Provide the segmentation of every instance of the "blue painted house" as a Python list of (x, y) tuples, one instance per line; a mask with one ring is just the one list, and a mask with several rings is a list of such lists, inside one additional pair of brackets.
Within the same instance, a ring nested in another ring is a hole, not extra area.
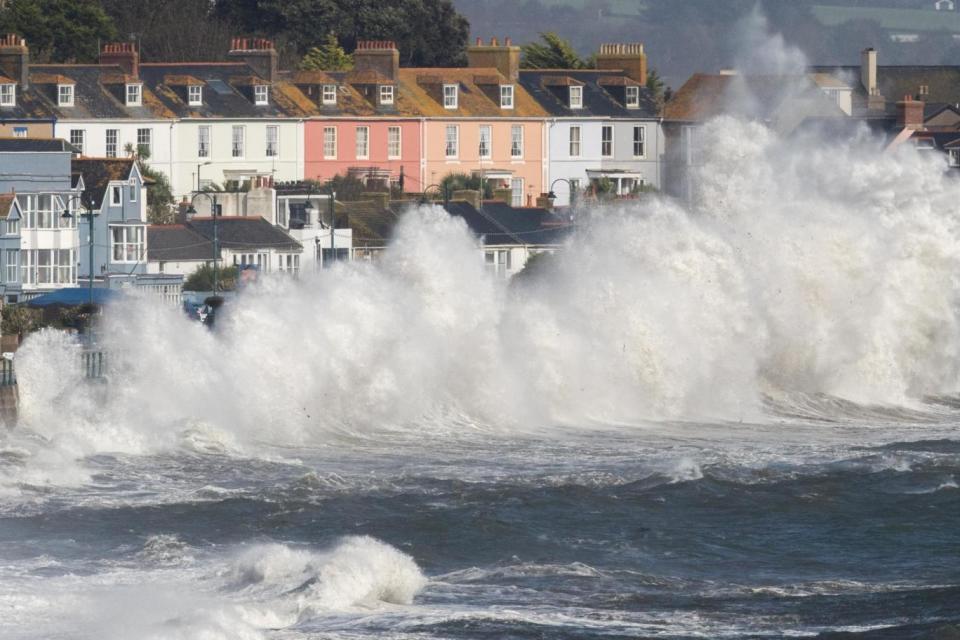
[(71, 159), (75, 148), (61, 140), (13, 138), (0, 140), (0, 270), (0, 283), (5, 302), (17, 302), (60, 288), (76, 286), (79, 239), (76, 227), (76, 215), (63, 215), (79, 208), (79, 193), (71, 176)]

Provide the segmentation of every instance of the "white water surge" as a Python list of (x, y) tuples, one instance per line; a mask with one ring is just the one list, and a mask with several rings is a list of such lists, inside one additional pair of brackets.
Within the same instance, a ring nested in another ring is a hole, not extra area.
[(761, 125), (723, 117), (703, 128), (699, 200), (688, 210), (675, 201), (658, 198), (582, 216), (586, 221), (541, 280), (512, 288), (485, 273), (475, 242), (462, 223), (436, 208), (413, 209), (400, 220), (393, 243), (379, 263), (354, 263), (298, 280), (270, 279), (237, 299), (214, 332), (143, 299), (110, 310), (105, 334), (112, 372), (106, 398), (94, 400), (73, 371), (67, 337), (50, 332), (30, 337), (18, 355), (24, 428), (59, 440), (66, 451), (79, 454), (111, 450), (144, 451), (178, 442), (203, 450), (241, 446), (252, 441), (325, 442), (332, 435), (368, 435), (386, 428), (455, 429), (455, 424), (484, 424), (508, 430), (531, 424), (612, 422), (705, 417), (735, 420), (758, 415), (763, 394), (824, 393), (863, 403), (908, 405), (929, 394), (957, 392), (960, 333), (957, 318), (960, 267), (959, 182), (949, 175), (945, 158), (906, 147), (887, 154), (870, 138), (842, 147), (813, 137), (782, 140)]

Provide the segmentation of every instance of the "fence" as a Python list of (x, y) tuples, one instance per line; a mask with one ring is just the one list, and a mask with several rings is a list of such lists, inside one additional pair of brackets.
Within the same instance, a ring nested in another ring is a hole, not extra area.
[(16, 385), (16, 378), (13, 361), (4, 358), (0, 358), (0, 387), (7, 387)]
[[(104, 353), (99, 351), (86, 351), (81, 354), (81, 366), (85, 378), (95, 380), (104, 380), (106, 377), (106, 358)], [(0, 388), (4, 387), (17, 386), (17, 381), (15, 369), (13, 361), (4, 358), (0, 358)]]

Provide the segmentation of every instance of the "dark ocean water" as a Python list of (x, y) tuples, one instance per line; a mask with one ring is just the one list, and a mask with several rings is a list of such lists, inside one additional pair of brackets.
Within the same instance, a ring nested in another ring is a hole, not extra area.
[[(806, 424), (773, 420), (765, 425), (667, 425), (596, 432), (565, 431), (521, 438), (479, 433), (439, 439), (397, 435), (387, 443), (361, 440), (300, 449), (265, 447), (257, 457), (186, 449), (154, 456), (92, 456), (82, 460), (90, 479), (68, 487), (20, 485), (0, 502), (0, 638), (775, 638), (780, 637), (951, 638), (960, 624), (960, 440), (951, 424)], [(9, 451), (3, 460), (8, 469), (28, 464)]]

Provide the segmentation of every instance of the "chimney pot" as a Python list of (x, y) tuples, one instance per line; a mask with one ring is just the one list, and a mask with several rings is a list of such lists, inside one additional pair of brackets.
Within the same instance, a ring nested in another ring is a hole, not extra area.
[(496, 37), (492, 37), (491, 40), (491, 46), (497, 46), (499, 45), (498, 41)]

